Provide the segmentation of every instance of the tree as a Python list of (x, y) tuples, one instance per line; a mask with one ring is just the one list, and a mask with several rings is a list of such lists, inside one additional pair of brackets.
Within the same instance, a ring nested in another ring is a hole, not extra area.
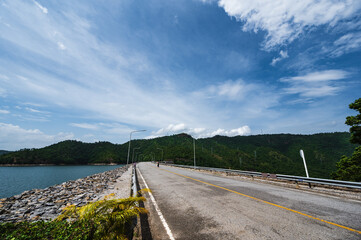
[[(334, 174), (333, 172), (333, 177), (336, 179), (352, 181), (361, 181), (361, 145), (355, 149), (355, 150), (351, 157), (343, 156), (340, 160), (336, 165), (338, 169)], [(351, 135), (350, 139), (350, 143), (361, 144), (361, 97), (349, 105), (349, 108), (355, 110), (360, 113), (355, 116), (348, 116), (345, 123), (350, 126), (351, 126), (350, 131)]]
[(359, 112), (359, 114), (355, 116), (348, 116), (345, 123), (351, 127), (350, 129), (351, 137), (350, 139), (351, 143), (361, 144), (361, 98), (358, 99), (354, 101), (356, 102), (350, 104), (349, 107), (351, 109), (355, 110)]

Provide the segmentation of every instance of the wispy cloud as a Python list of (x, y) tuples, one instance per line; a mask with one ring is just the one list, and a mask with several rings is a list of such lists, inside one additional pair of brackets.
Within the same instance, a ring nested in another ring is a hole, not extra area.
[(66, 46), (61, 42), (56, 43), (58, 44), (59, 49), (64, 50), (66, 49)]
[(273, 66), (274, 66), (280, 61), (289, 57), (287, 51), (285, 51), (281, 50), (279, 54), (280, 54), (280, 56), (276, 58), (273, 58), (271, 64)]
[(117, 123), (109, 123), (100, 122), (96, 123), (70, 123), (69, 125), (73, 127), (89, 130), (95, 130), (99, 132), (97, 133), (101, 132), (110, 135), (128, 134), (132, 131), (135, 130), (131, 128), (131, 127)]
[(92, 130), (97, 130), (98, 128), (98, 126), (94, 124), (84, 123), (72, 123), (69, 125), (75, 127), (80, 128)]
[(0, 97), (1, 97), (5, 98), (6, 96), (6, 90), (2, 88), (0, 88)]
[(222, 82), (216, 85), (211, 85), (197, 92), (194, 93), (197, 95), (206, 98), (221, 98), (226, 100), (237, 101), (244, 99), (244, 97), (255, 91), (259, 87), (255, 84), (245, 82), (241, 79), (235, 81), (231, 80), (225, 81), (227, 82)]
[(48, 9), (40, 4), (36, 1), (34, 1), (34, 2), (44, 14), (47, 14), (48, 13)]
[(19, 126), (11, 124), (4, 123), (0, 123), (0, 144), (1, 148), (8, 150), (17, 150), (21, 148), (35, 148), (44, 147), (53, 143), (56, 142), (69, 139), (74, 139), (74, 135), (71, 133), (65, 133), (61, 132), (55, 135), (48, 135), (37, 129), (24, 129)]
[[(91, 24), (89, 20), (75, 14), (75, 12), (66, 8), (54, 14), (43, 16), (34, 16), (28, 12), (17, 11), (23, 3), (11, 1), (4, 18), (14, 23), (14, 30), (6, 29), (0, 27), (0, 31), (4, 30), (3, 36), (8, 42), (17, 47), (17, 51), (24, 51), (24, 56), (31, 66), (36, 66), (41, 62), (43, 71), (35, 67), (23, 66), (8, 62), (6, 68), (0, 66), (0, 72), (5, 73), (11, 81), (0, 79), (0, 81), (5, 88), (18, 95), (22, 95), (25, 101), (40, 102), (45, 102), (49, 105), (65, 108), (72, 108), (87, 111), (98, 118), (100, 115), (103, 119), (148, 126), (163, 126), (177, 120), (192, 122), (196, 122), (198, 117), (192, 113), (195, 105), (190, 106), (184, 98), (184, 94), (177, 94), (176, 89), (168, 86), (174, 81), (166, 78), (163, 82), (158, 79), (165, 79), (155, 65), (147, 60), (146, 56), (138, 52), (103, 42), (93, 35), (90, 29)], [(165, 93), (163, 89), (169, 90)], [(146, 81), (143, 76), (147, 76)], [(143, 88), (147, 84), (147, 89)]]
[(361, 49), (361, 32), (356, 32), (354, 33), (349, 33), (344, 35), (338, 39), (334, 42), (333, 46), (329, 49), (327, 50), (331, 52), (331, 56), (336, 57), (340, 56), (347, 53), (355, 51)]
[(30, 112), (35, 113), (49, 113), (47, 112), (38, 110), (33, 108), (27, 107), (25, 109)]
[(5, 110), (0, 109), (0, 114), (9, 114), (10, 112), (11, 111)]
[(244, 23), (243, 27), (243, 31), (265, 31), (266, 35), (263, 46), (265, 50), (271, 50), (278, 46), (291, 43), (306, 31), (312, 30), (313, 26), (318, 26), (325, 25), (333, 27), (340, 21), (351, 18), (360, 12), (361, 5), (358, 0), (343, 0), (339, 1), (321, 0), (322, 1), (306, 0), (301, 1), (295, 0), (276, 0), (272, 1), (254, 0), (245, 0), (241, 1), (231, 0), (220, 0), (218, 3), (229, 15)]
[(303, 97), (309, 97), (314, 98), (334, 95), (338, 93), (342, 89), (341, 85), (334, 81), (342, 80), (348, 77), (351, 73), (341, 70), (326, 70), (324, 71), (312, 72), (304, 75), (293, 77), (280, 79), (281, 82), (287, 83), (291, 86), (283, 89), (288, 94), (298, 94)]

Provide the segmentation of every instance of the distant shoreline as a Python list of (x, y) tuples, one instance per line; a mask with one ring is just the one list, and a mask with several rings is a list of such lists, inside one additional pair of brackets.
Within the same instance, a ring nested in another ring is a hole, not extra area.
[(108, 166), (123, 165), (127, 165), (125, 164), (107, 163), (90, 163), (88, 164), (0, 164), (0, 167), (15, 167), (38, 166), (88, 166), (86, 165), (95, 166)]

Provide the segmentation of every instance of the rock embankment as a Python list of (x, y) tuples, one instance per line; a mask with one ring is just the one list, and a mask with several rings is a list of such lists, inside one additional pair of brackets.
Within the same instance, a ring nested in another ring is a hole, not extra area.
[(82, 206), (89, 202), (93, 202), (102, 198), (107, 194), (114, 193), (116, 197), (121, 198), (129, 197), (131, 181), (131, 168), (125, 166), (119, 168), (72, 181), (68, 181), (61, 184), (52, 186), (44, 189), (37, 189), (26, 191), (21, 194), (13, 196), (8, 198), (0, 199), (0, 222), (36, 221), (39, 220), (49, 220), (53, 219), (60, 214), (65, 206), (70, 204), (74, 204), (77, 206)]

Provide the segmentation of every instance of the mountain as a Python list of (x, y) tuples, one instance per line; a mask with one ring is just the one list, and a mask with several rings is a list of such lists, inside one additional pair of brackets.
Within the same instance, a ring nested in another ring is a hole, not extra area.
[(10, 151), (2, 150), (0, 150), (0, 155), (6, 154), (11, 152)]
[[(274, 173), (279, 173), (304, 176), (305, 172), (299, 153), (300, 148), (304, 150), (310, 177), (329, 178), (331, 172), (336, 171), (336, 164), (343, 155), (351, 155), (356, 146), (348, 142), (351, 134), (344, 132), (339, 133), (324, 133), (309, 135), (277, 134), (267, 135), (240, 136), (232, 137), (219, 136), (195, 140), (196, 150), (196, 164), (200, 166), (208, 166)], [(120, 144), (113, 144), (109, 142), (86, 143), (68, 140), (40, 149), (26, 149), (5, 154), (0, 156), (0, 164), (7, 164), (11, 163), (20, 164), (28, 163), (39, 164), (78, 164), (101, 163), (127, 163), (128, 143)], [(136, 160), (144, 161), (161, 160), (163, 151), (163, 160), (172, 160), (179, 164), (193, 165), (193, 138), (185, 133), (176, 135), (144, 140), (132, 140), (131, 144), (130, 159), (131, 163), (134, 149), (136, 154)]]

